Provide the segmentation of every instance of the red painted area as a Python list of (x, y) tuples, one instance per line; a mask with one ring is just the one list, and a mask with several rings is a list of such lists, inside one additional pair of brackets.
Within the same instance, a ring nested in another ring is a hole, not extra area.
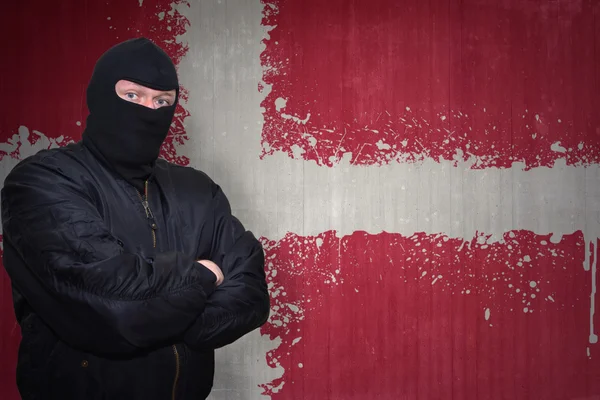
[[(20, 143), (16, 136), (20, 125), (38, 131), (48, 138), (65, 137), (59, 144), (79, 139), (84, 128), (86, 114), (85, 91), (96, 59), (109, 47), (123, 40), (140, 36), (148, 37), (164, 48), (178, 64), (188, 47), (174, 41), (175, 37), (184, 33), (189, 23), (179, 12), (172, 10), (172, 4), (188, 4), (182, 0), (144, 0), (141, 7), (138, 0), (119, 1), (115, 0), (104, 1), (74, 0), (56, 2), (33, 0), (9, 1), (2, 6), (0, 29), (0, 51), (2, 58), (0, 81), (0, 109), (0, 143), (17, 142), (17, 146), (7, 147), (0, 151), (0, 159), (8, 155), (15, 158), (21, 158), (20, 148), (30, 143)], [(15, 369), (20, 332), (15, 320), (12, 304), (10, 282), (4, 269), (0, 268), (0, 397), (4, 400), (15, 400), (19, 398), (15, 382)], [(185, 157), (177, 155), (175, 145), (183, 144), (187, 139), (182, 122), (190, 113), (179, 104), (176, 114), (174, 124), (162, 152), (163, 158), (185, 165), (190, 161)], [(32, 133), (27, 140), (34, 144), (40, 137)], [(182, 88), (182, 97), (186, 100), (188, 92)]]
[[(0, 115), (0, 142), (7, 142), (22, 125), (41, 132), (50, 139), (63, 136), (68, 140), (78, 140), (84, 128), (87, 111), (85, 100), (85, 91), (95, 63), (99, 56), (111, 46), (121, 41), (134, 37), (145, 36), (153, 40), (167, 51), (177, 64), (187, 51), (187, 46), (175, 41), (175, 37), (184, 33), (189, 24), (188, 20), (171, 7), (175, 4), (188, 4), (183, 0), (144, 0), (141, 7), (139, 0), (107, 1), (72, 0), (57, 2), (35, 0), (9, 1), (3, 8), (0, 27), (0, 36), (10, 39), (1, 41), (0, 48), (4, 62), (1, 67), (0, 86), (3, 95), (0, 99), (0, 107), (4, 110)], [(175, 145), (183, 144), (187, 140), (182, 122), (190, 113), (179, 105), (171, 133), (164, 146), (162, 155), (168, 160), (186, 165), (190, 160), (176, 154)], [(182, 97), (187, 100), (187, 91), (183, 89)], [(0, 156), (7, 154), (0, 150)]]
[(600, 76), (598, 44), (600, 37), (600, 4), (590, 0), (561, 0), (549, 2), (515, 0), (425, 1), (369, 0), (262, 0), (264, 4), (263, 25), (272, 26), (261, 60), (265, 69), (264, 82), (273, 87), (263, 102), (265, 122), (262, 135), (263, 157), (277, 152), (331, 166), (347, 156), (352, 164), (377, 165), (398, 162), (413, 162), (428, 158), (436, 160), (474, 160), (473, 168), (510, 167), (513, 162), (524, 162), (527, 168), (553, 165), (558, 158), (565, 158), (568, 165), (586, 165), (600, 162), (600, 151), (597, 145), (600, 135)]
[[(11, 294), (12, 292), (11, 284), (4, 268), (0, 268), (0, 391), (3, 399), (10, 400), (16, 400), (20, 398), (17, 389), (15, 381), (15, 369), (17, 358), (18, 347), (21, 337), (20, 327), (15, 320), (12, 298)], [(3, 249), (0, 246), (0, 257), (3, 253)], [(3, 237), (0, 234), (0, 242)]]
[[(274, 313), (261, 332), (282, 340), (280, 346), (268, 354), (268, 364), (284, 368), (284, 377), (262, 386), (272, 399), (573, 399), (600, 395), (600, 354), (598, 346), (588, 344), (590, 310), (591, 274), (583, 269), (585, 244), (581, 231), (564, 237), (559, 243), (553, 243), (548, 235), (536, 235), (527, 231), (506, 232), (502, 242), (486, 244), (484, 236), (465, 241), (444, 236), (419, 233), (409, 237), (388, 233), (373, 235), (361, 232), (340, 238), (330, 231), (314, 237), (305, 237), (289, 234), (280, 241), (263, 240), (266, 252)], [(596, 313), (596, 334), (600, 324)]]

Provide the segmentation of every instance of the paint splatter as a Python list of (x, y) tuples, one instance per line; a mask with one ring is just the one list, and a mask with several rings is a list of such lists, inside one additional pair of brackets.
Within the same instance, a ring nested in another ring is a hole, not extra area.
[[(7, 62), (2, 64), (2, 94), (0, 105), (3, 111), (0, 115), (0, 174), (1, 182), (18, 161), (40, 150), (65, 145), (80, 138), (86, 117), (85, 90), (96, 59), (109, 47), (128, 38), (145, 36), (153, 40), (167, 51), (177, 64), (187, 51), (187, 45), (177, 42), (175, 38), (184, 33), (189, 23), (175, 8), (188, 3), (181, 0), (111, 1), (97, 2), (72, 2), (57, 4), (53, 2), (11, 2), (3, 5), (0, 28), (0, 35), (12, 38), (0, 42), (0, 51)], [(0, 267), (0, 353), (2, 357), (0, 364), (0, 391), (3, 399), (19, 399), (14, 377), (20, 331), (15, 319), (12, 303), (10, 281), (4, 269)], [(160, 154), (170, 161), (185, 165), (189, 163), (188, 158), (177, 155), (177, 147), (184, 144), (187, 139), (183, 122), (190, 114), (184, 107), (189, 92), (182, 87), (180, 104), (177, 108), (170, 134)]]
[[(2, 64), (3, 76), (15, 79), (2, 79), (3, 91), (12, 95), (0, 97), (0, 105), (3, 110), (0, 127), (0, 142), (5, 142), (15, 135), (21, 125), (44, 132), (51, 139), (63, 137), (66, 142), (79, 139), (84, 128), (87, 111), (85, 100), (85, 90), (97, 58), (109, 47), (119, 42), (133, 37), (146, 36), (165, 49), (177, 65), (188, 50), (187, 44), (179, 42), (175, 39), (186, 31), (189, 21), (177, 11), (177, 7), (188, 5), (185, 0), (146, 0), (143, 4), (132, 1), (124, 2), (112, 0), (99, 2), (71, 2), (58, 7), (52, 2), (36, 2), (34, 13), (32, 7), (18, 2), (7, 3), (0, 28), (0, 34), (13, 39), (0, 43), (0, 52), (13, 62)], [(181, 103), (177, 108), (170, 134), (163, 147), (161, 154), (166, 160), (185, 165), (189, 163), (188, 157), (178, 156), (176, 149), (187, 141), (183, 122), (190, 114), (184, 107), (188, 97), (188, 91), (182, 87)], [(1, 149), (0, 159), (8, 153)]]
[(595, 324), (596, 295), (597, 289), (597, 260), (596, 253), (597, 245), (600, 241), (600, 238), (594, 240), (594, 242), (589, 241), (589, 250), (586, 251), (586, 258), (583, 269), (587, 271), (591, 269), (591, 281), (590, 306), (590, 314), (589, 318), (590, 324), (589, 343), (594, 344), (598, 343), (598, 335), (594, 328)]
[(586, 378), (600, 375), (600, 358), (595, 347), (587, 343), (586, 329), (589, 319), (590, 274), (583, 269), (585, 242), (583, 232), (564, 235), (560, 241), (551, 240), (552, 235), (537, 235), (528, 231), (508, 231), (499, 242), (486, 242), (487, 235), (480, 234), (470, 240), (452, 239), (442, 234), (432, 235), (417, 233), (408, 237), (393, 233), (370, 234), (359, 232), (339, 238), (333, 230), (314, 237), (306, 237), (290, 234), (279, 241), (262, 240), (266, 252), (268, 280), (272, 295), (272, 316), (261, 332), (282, 343), (266, 356), (271, 367), (281, 367), (286, 371), (282, 377), (263, 385), (264, 393), (274, 399), (375, 398), (446, 398), (450, 389), (453, 398), (527, 398), (529, 392), (546, 399), (571, 398), (600, 392), (600, 382)]
[(596, 36), (592, 3), (559, 1), (545, 6), (532, 2), (488, 2), (466, 3), (437, 0), (432, 2), (399, 2), (388, 0), (361, 2), (306, 0), (264, 0), (263, 25), (270, 28), (261, 57), (264, 73), (260, 90), (269, 89), (263, 103), (265, 123), (262, 132), (263, 158), (280, 151), (293, 158), (315, 161), (318, 165), (331, 166), (345, 159), (356, 165), (378, 165), (432, 160), (469, 161), (472, 168), (509, 167), (515, 162), (524, 163), (526, 167), (552, 166), (557, 159), (566, 159), (567, 165), (587, 165), (600, 162), (600, 152), (597, 142), (600, 132), (600, 94), (590, 82), (598, 81), (600, 74), (589, 39)]

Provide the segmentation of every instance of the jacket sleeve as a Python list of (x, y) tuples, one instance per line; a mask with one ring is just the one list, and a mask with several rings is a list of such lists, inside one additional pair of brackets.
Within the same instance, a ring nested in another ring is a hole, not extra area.
[(246, 231), (238, 219), (232, 216), (229, 202), (221, 189), (217, 187), (213, 201), (213, 215), (202, 231), (202, 242), (210, 241), (210, 260), (216, 263), (223, 271), (225, 280), (208, 299), (205, 310), (187, 332), (184, 339), (187, 345), (196, 349), (215, 349), (229, 344), (265, 323), (269, 316), (270, 302), (266, 281), (264, 266), (264, 252), (260, 243), (251, 232)]
[(203, 310), (208, 296), (214, 289), (215, 276), (205, 268), (199, 268), (192, 256), (174, 252), (158, 253), (153, 260), (147, 260), (139, 255), (125, 252), (120, 241), (111, 234), (89, 196), (82, 189), (83, 185), (75, 179), (77, 172), (65, 173), (67, 169), (53, 157), (23, 161), (7, 176), (2, 192), (2, 217), (4, 240), (11, 250), (12, 257), (9, 261), (5, 250), (5, 267), (13, 284), (43, 321), (65, 342), (84, 351), (108, 354), (128, 353), (171, 341), (183, 334)]

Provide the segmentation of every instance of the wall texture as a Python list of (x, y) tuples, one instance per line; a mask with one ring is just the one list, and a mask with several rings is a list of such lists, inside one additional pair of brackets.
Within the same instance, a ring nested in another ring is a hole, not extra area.
[[(110, 44), (145, 34), (164, 47), (177, 61), (185, 96), (162, 156), (172, 161), (201, 168), (222, 185), (240, 219), (264, 241), (272, 300), (272, 315), (266, 326), (219, 352), (213, 399), (600, 399), (599, 296), (596, 292), (600, 229), (600, 4), (591, 0), (465, 0), (460, 2), (403, 0), (191, 0), (61, 1), (23, 0), (3, 7), (0, 50), (5, 61), (0, 67), (0, 175), (2, 179), (19, 160), (47, 147), (61, 146), (80, 137), (86, 119), (85, 88), (95, 60)], [(20, 332), (14, 320), (8, 277), (0, 270), (0, 397), (15, 400), (14, 368)]]

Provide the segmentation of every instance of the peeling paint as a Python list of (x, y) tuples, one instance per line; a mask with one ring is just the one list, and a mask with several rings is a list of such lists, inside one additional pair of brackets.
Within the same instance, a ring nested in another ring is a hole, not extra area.
[[(352, 164), (367, 166), (419, 162), (426, 159), (470, 162), (472, 168), (509, 168), (514, 163), (522, 163), (528, 168), (551, 166), (563, 157), (568, 165), (589, 165), (600, 162), (600, 152), (597, 139), (600, 117), (596, 110), (595, 91), (589, 83), (596, 80), (594, 56), (585, 42), (572, 42), (572, 37), (594, 37), (592, 11), (589, 4), (571, 10), (569, 2), (554, 3), (545, 10), (536, 3), (511, 3), (509, 16), (495, 4), (488, 7), (439, 0), (406, 6), (387, 0), (348, 3), (342, 0), (264, 0), (263, 25), (269, 29), (261, 59), (264, 70), (262, 86), (270, 89), (263, 102), (265, 123), (262, 132), (262, 159), (281, 152), (289, 157), (313, 161), (322, 166), (333, 166), (348, 156)], [(274, 99), (287, 98), (285, 114), (276, 109)], [(549, 14), (562, 16), (548, 19)]]
[[(278, 241), (262, 239), (268, 261), (268, 281), (273, 293), (273, 314), (261, 332), (281, 341), (280, 345), (266, 355), (270, 366), (285, 369), (283, 376), (263, 385), (264, 393), (274, 399), (317, 398), (346, 398), (363, 394), (371, 398), (414, 398), (417, 392), (425, 398), (442, 398), (452, 386), (456, 398), (475, 396), (471, 384), (475, 376), (487, 376), (495, 394), (509, 393), (517, 399), (535, 391), (542, 398), (576, 397), (585, 393), (569, 383), (573, 374), (600, 374), (600, 363), (594, 347), (574, 338), (588, 325), (588, 294), (593, 285), (589, 273), (578, 266), (584, 262), (586, 241), (581, 230), (552, 242), (551, 234), (539, 235), (526, 231), (509, 231), (499, 241), (488, 243), (477, 236), (470, 239), (449, 238), (443, 234), (416, 233), (408, 237), (391, 233), (369, 234), (360, 231), (344, 237), (331, 230), (316, 236), (289, 235)], [(543, 369), (544, 385), (530, 379), (528, 373)], [(487, 384), (476, 391), (478, 398), (486, 398), (492, 395)], [(434, 360), (446, 372), (434, 376), (429, 360)], [(327, 278), (333, 275), (338, 276), (337, 282)], [(506, 384), (508, 375), (515, 384)], [(434, 379), (439, 383), (433, 386), (428, 383)]]

